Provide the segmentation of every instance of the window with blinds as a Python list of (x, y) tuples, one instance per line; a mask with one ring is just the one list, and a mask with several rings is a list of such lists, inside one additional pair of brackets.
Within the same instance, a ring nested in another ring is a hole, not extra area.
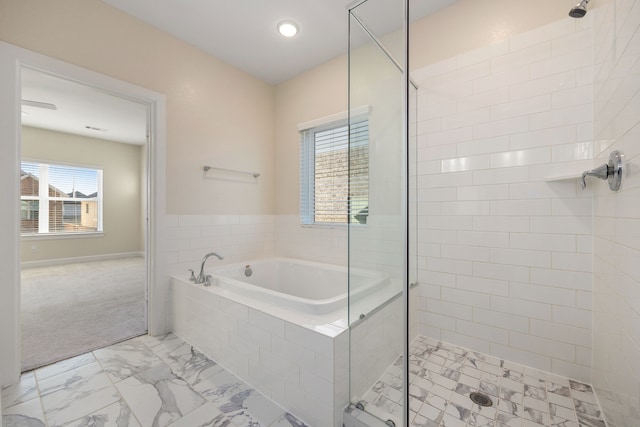
[(369, 141), (368, 120), (355, 120), (351, 125), (351, 144), (349, 144), (349, 127), (346, 121), (338, 122), (309, 129), (302, 131), (301, 146), (301, 220), (303, 224), (340, 224), (355, 223), (366, 224), (368, 212)]
[(61, 234), (102, 232), (102, 170), (59, 165), (29, 162), (21, 162), (21, 235)]

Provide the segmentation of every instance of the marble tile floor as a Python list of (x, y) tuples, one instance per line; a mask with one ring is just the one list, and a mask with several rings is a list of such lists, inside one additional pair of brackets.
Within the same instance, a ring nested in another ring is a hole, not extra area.
[[(546, 372), (527, 367), (424, 337), (417, 337), (410, 346), (410, 426), (422, 427), (606, 427), (601, 411), (591, 386)], [(365, 406), (373, 405), (398, 419), (402, 420), (402, 358), (399, 358), (364, 396)], [(494, 403), (491, 407), (483, 407), (473, 403), (469, 397), (470, 393), (478, 391), (488, 395)]]
[(2, 389), (2, 427), (104, 426), (125, 427), (189, 427), (200, 426), (233, 427), (306, 427), (305, 424), (211, 360), (175, 335), (170, 334), (161, 339), (143, 336), (104, 348), (23, 374), (20, 383)]

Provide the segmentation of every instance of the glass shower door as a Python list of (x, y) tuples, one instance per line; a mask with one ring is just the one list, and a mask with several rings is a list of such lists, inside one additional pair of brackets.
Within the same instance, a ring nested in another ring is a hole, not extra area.
[(350, 156), (349, 271), (349, 310), (350, 342), (349, 389), (351, 402), (383, 421), (392, 420), (396, 426), (405, 425), (405, 372), (402, 355), (406, 346), (407, 334), (407, 300), (403, 290), (408, 289), (407, 278), (408, 251), (407, 238), (408, 208), (407, 197), (407, 111), (404, 90), (402, 65), (404, 61), (402, 40), (404, 16), (403, 2), (399, 0), (366, 0), (349, 10), (349, 96)]

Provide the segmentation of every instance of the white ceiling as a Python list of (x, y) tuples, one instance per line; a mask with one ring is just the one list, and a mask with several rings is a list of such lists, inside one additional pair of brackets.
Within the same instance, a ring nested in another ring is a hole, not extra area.
[[(147, 106), (103, 92), (95, 88), (24, 67), (22, 71), (22, 99), (53, 104), (58, 108), (54, 110), (22, 105), (22, 125), (30, 126), (131, 144), (142, 144), (146, 143), (147, 125)], [(100, 129), (101, 130), (89, 129), (87, 127)]]
[[(348, 44), (348, 18), (346, 6), (353, 0), (125, 0), (102, 0), (107, 3), (129, 14), (175, 36), (271, 84), (277, 84), (346, 52)], [(403, 0), (369, 0), (368, 4), (358, 7), (365, 16), (368, 25), (380, 36), (400, 28), (403, 10)], [(411, 15), (414, 20), (452, 4), (456, 0), (411, 0)], [(277, 34), (276, 25), (283, 20), (294, 20), (300, 28), (299, 34), (290, 40)]]
[[(348, 16), (346, 6), (350, 0), (102, 0), (122, 11), (165, 31), (270, 84), (280, 83), (346, 52), (348, 47)], [(22, 120), (25, 125), (131, 144), (145, 144), (147, 129), (147, 106), (130, 101), (82, 84), (30, 69), (23, 69), (22, 98), (38, 102), (55, 104), (58, 109), (52, 110), (22, 105)], [(377, 37), (399, 29), (403, 12), (403, 0), (370, 0), (357, 8), (358, 14)], [(457, 0), (411, 0), (411, 18), (415, 20), (448, 6)], [(287, 39), (277, 34), (276, 25), (283, 20), (294, 20), (301, 29), (295, 38)], [(357, 28), (358, 42), (364, 41), (362, 29)]]

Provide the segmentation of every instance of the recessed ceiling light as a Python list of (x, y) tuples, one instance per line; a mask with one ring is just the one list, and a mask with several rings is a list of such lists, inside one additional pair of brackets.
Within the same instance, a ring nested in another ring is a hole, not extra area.
[(286, 21), (281, 21), (277, 26), (278, 31), (282, 36), (287, 37), (294, 37), (297, 33), (299, 29), (297, 24), (293, 21), (285, 20)]

